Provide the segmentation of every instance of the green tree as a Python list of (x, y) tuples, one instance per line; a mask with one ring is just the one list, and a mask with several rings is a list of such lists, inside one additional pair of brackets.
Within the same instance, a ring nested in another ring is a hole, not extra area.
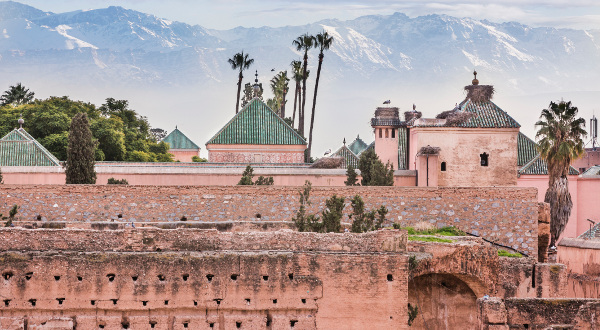
[(271, 79), (270, 84), (271, 89), (274, 95), (274, 105), (271, 109), (277, 113), (281, 118), (285, 118), (285, 106), (286, 100), (285, 100), (288, 89), (288, 85), (289, 79), (287, 76), (287, 71), (282, 71), (278, 73)]
[(0, 169), (0, 184), (4, 184), (3, 179), (1, 168)]
[(257, 185), (272, 185), (274, 184), (274, 180), (272, 176), (267, 177), (261, 176), (259, 176), (259, 177), (254, 184)]
[(554, 246), (557, 240), (567, 224), (572, 208), (572, 202), (568, 187), (568, 174), (571, 162), (581, 157), (584, 152), (584, 144), (582, 138), (586, 136), (584, 118), (576, 118), (579, 108), (572, 106), (571, 102), (562, 101), (558, 103), (550, 102), (548, 109), (543, 109), (540, 118), (536, 125), (538, 129), (536, 137), (541, 158), (547, 162), (549, 179), (548, 186), (545, 196), (545, 202), (550, 203), (551, 219), (551, 239), (550, 246)]
[(67, 160), (65, 164), (66, 184), (95, 184), (96, 180), (96, 175), (94, 167), (94, 154), (95, 146), (92, 140), (92, 135), (89, 124), (87, 114), (81, 113), (76, 115), (71, 122), (71, 126), (69, 131), (67, 155)]
[(357, 186), (359, 185), (358, 182), (357, 174), (355, 168), (351, 165), (349, 165), (346, 172), (347, 180), (345, 181), (344, 182), (346, 186)]
[(64, 131), (58, 134), (51, 134), (37, 140), (41, 144), (56, 157), (60, 160), (67, 160), (68, 136), (68, 131)]
[(242, 177), (238, 183), (238, 185), (253, 185), (253, 176), (254, 176), (253, 172), (253, 168), (249, 165), (247, 165), (247, 166), (243, 173), (242, 172)]
[(91, 122), (91, 129), (95, 138), (98, 140), (98, 148), (103, 152), (105, 160), (112, 161), (122, 161), (125, 159), (127, 150), (125, 144), (125, 138), (123, 121), (118, 117), (112, 117), (108, 118), (102, 117)]
[(345, 197), (337, 197), (337, 195), (333, 195), (330, 199), (326, 200), (326, 209), (322, 213), (324, 232), (341, 232), (341, 220), (343, 216), (343, 210), (345, 206)]
[(308, 52), (314, 45), (315, 41), (315, 37), (306, 33), (297, 38), (291, 43), (295, 46), (298, 51), (304, 51), (303, 61), (302, 90), (302, 100), (300, 109), (299, 114), (299, 120), (298, 129), (303, 137), (304, 135), (304, 116), (305, 112), (306, 90), (307, 71), (308, 61)]
[(236, 114), (238, 113), (239, 109), (240, 95), (243, 77), (243, 71), (249, 68), (253, 63), (255, 59), (250, 59), (248, 54), (246, 54), (242, 51), (241, 53), (237, 53), (231, 58), (227, 60), (233, 70), (239, 70), (238, 79), (238, 85), (236, 103)]
[(306, 215), (306, 207), (311, 204), (310, 201), (310, 194), (312, 187), (310, 180), (306, 180), (302, 190), (299, 193), (300, 197), (299, 201), (300, 205), (296, 215), (292, 218), (299, 232), (321, 232), (323, 228), (323, 223), (319, 221), (319, 217), (315, 215)]
[(359, 168), (362, 177), (361, 184), (363, 186), (393, 186), (394, 180), (393, 173), (393, 169), (390, 164), (384, 165), (383, 164), (373, 149), (368, 149), (361, 153), (359, 160)]
[(207, 162), (209, 161), (205, 158), (202, 158), (198, 156), (193, 156), (192, 158), (192, 162)]
[(314, 38), (315, 44), (315, 48), (319, 48), (319, 57), (318, 66), (315, 84), (313, 101), (312, 108), (310, 126), (309, 133), (308, 156), (308, 160), (311, 156), (311, 152), (313, 143), (313, 130), (314, 124), (317, 95), (320, 77), (322, 65), (324, 57), (324, 51), (329, 49), (333, 43), (334, 39), (333, 37), (329, 35), (326, 31), (321, 31), (323, 32), (317, 34)]
[(34, 96), (34, 92), (31, 92), (20, 83), (16, 83), (18, 84), (14, 86), (11, 85), (8, 90), (4, 92), (0, 99), (0, 106), (10, 105), (17, 106), (29, 103), (33, 101)]

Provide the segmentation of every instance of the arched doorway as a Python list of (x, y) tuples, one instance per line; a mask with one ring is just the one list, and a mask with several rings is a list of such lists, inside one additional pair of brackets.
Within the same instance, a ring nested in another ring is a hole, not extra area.
[[(476, 329), (478, 325), (477, 316), (477, 308), (476, 301), (477, 297), (469, 285), (454, 275), (446, 274), (427, 274), (418, 276), (409, 281), (409, 316), (413, 310), (412, 328), (419, 329)], [(414, 314), (415, 308), (418, 308)]]

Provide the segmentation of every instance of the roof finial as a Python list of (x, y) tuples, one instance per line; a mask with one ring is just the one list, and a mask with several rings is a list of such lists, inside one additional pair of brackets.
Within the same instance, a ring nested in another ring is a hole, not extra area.
[(413, 103), (413, 112), (416, 112), (416, 104)]
[(20, 125), (19, 129), (22, 129), (23, 128), (24, 120), (21, 112), (20, 117), (18, 120), (19, 125)]
[(260, 89), (260, 87), (258, 83), (258, 74), (256, 69), (255, 76), (255, 84), (253, 86), (253, 93), (254, 93), (253, 97), (259, 97)]
[(344, 136), (343, 143), (344, 147), (346, 144), (346, 140)]
[(472, 81), (472, 85), (478, 85), (479, 83), (478, 79), (477, 78), (477, 72), (475, 71), (473, 72), (474, 76), (474, 79)]

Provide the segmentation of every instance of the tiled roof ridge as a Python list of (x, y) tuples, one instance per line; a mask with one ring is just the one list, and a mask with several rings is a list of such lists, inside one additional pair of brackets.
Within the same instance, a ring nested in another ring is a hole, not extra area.
[[(173, 133), (178, 134), (182, 136), (186, 141), (190, 143), (196, 148), (200, 149), (200, 147), (194, 142), (190, 139), (180, 130), (176, 127), (173, 131), (166, 136), (162, 141), (164, 141), (168, 139)], [(176, 149), (180, 149), (182, 148), (178, 148)], [(165, 142), (169, 143), (168, 141)], [(187, 149), (186, 147), (185, 149)]]
[[(40, 143), (35, 139), (27, 132), (23, 128), (15, 129), (4, 136), (0, 141), (8, 142), (13, 143), (33, 143), (42, 154), (47, 158), (49, 162), (56, 165), (56, 166), (60, 166), (60, 161), (49, 151)], [(17, 134), (23, 137), (25, 140), (7, 140), (5, 139), (12, 134)]]

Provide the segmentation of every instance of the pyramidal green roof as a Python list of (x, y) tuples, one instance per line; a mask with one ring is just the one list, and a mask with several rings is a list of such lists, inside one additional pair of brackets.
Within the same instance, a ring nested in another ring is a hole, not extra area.
[(520, 124), (494, 103), (490, 101), (476, 102), (470, 99), (466, 99), (461, 105), (461, 110), (475, 114), (465, 122), (455, 125), (461, 127), (498, 128), (519, 128)]
[(358, 164), (359, 158), (349, 147), (344, 144), (344, 145), (331, 155), (333, 157), (340, 157), (344, 158), (344, 161), (342, 165), (342, 168), (348, 168), (348, 166), (353, 166), (354, 168), (358, 168)]
[(268, 145), (306, 145), (305, 139), (301, 136), (263, 102), (259, 98), (255, 98), (237, 114), (214, 136), (205, 144), (245, 144)]
[(176, 128), (163, 139), (162, 142), (169, 143), (171, 149), (199, 149), (201, 148), (192, 141), (176, 127)]
[(358, 155), (368, 147), (368, 145), (361, 139), (360, 138), (358, 134), (356, 138), (356, 139), (348, 145), (348, 148), (356, 155)]
[[(546, 161), (540, 158), (540, 155), (537, 149), (537, 143), (536, 143), (521, 132), (519, 132), (517, 145), (518, 159), (518, 175), (547, 175), (548, 173)], [(569, 175), (577, 175), (580, 173), (570, 165), (569, 171)]]
[(60, 166), (59, 160), (53, 155), (22, 128), (19, 128), (12, 131), (5, 136), (0, 140), (0, 166)]

